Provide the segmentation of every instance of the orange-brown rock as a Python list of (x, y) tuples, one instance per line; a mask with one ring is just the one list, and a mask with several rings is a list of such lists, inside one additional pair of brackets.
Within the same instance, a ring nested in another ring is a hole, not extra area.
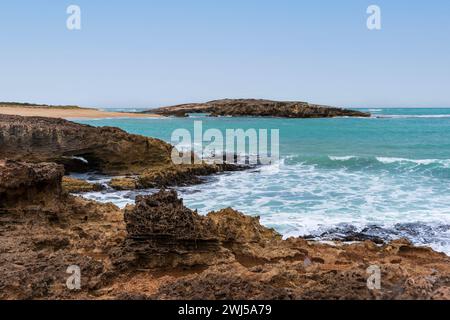
[[(437, 253), (428, 248), (418, 248), (405, 240), (395, 241), (383, 246), (378, 246), (370, 241), (348, 245), (339, 243), (335, 246), (308, 241), (298, 238), (284, 240), (275, 232), (260, 225), (258, 218), (248, 217), (231, 209), (211, 213), (203, 217), (188, 209), (178, 200), (174, 191), (162, 191), (152, 196), (138, 198), (136, 207), (127, 207), (126, 220), (128, 233), (127, 240), (139, 244), (140, 268), (149, 269), (145, 273), (139, 272), (127, 279), (128, 283), (133, 283), (150, 273), (152, 286), (147, 288), (147, 298), (158, 299), (411, 299), (432, 299), (445, 297), (450, 281), (450, 259), (446, 255)], [(369, 275), (368, 268), (375, 265), (381, 269), (381, 290), (370, 290), (367, 283)], [(146, 248), (141, 245), (143, 240), (157, 241), (165, 238), (164, 244)], [(132, 297), (137, 294), (131, 286), (123, 296)], [(162, 256), (154, 257), (158, 247), (164, 248)], [(162, 273), (158, 270), (165, 264), (168, 272)], [(204, 241), (211, 241), (215, 246), (203, 246)], [(194, 239), (198, 240), (198, 245), (186, 245)], [(211, 249), (221, 254), (211, 255)], [(132, 246), (124, 251), (133, 252)]]
[[(125, 239), (125, 229), (122, 212), (116, 206), (108, 204), (104, 205), (69, 195), (62, 191), (61, 184), (63, 168), (55, 164), (34, 164), (9, 161), (2, 161), (0, 165), (0, 208), (0, 268), (2, 276), (0, 280), (0, 299), (8, 299), (69, 298), (80, 293), (85, 297), (91, 297), (89, 291), (104, 282), (111, 270), (108, 252)], [(66, 285), (67, 275), (66, 270), (70, 265), (78, 265), (82, 271), (84, 292), (69, 291)]]
[[(92, 171), (112, 175), (128, 175), (124, 178), (114, 178), (111, 182), (111, 187), (120, 190), (127, 190), (139, 188), (160, 188), (201, 183), (203, 180), (198, 176), (209, 175), (225, 171), (244, 170), (244, 166), (229, 164), (211, 165), (204, 163), (196, 165), (173, 165), (171, 158), (172, 146), (160, 140), (127, 133), (121, 129), (109, 127), (94, 127), (75, 123), (67, 120), (38, 117), (25, 117), (0, 114), (0, 159), (5, 158), (36, 163), (41, 162), (52, 162), (64, 165), (66, 173)], [(68, 192), (83, 192), (100, 189), (100, 186), (71, 178), (67, 176), (64, 180), (64, 186)]]
[(101, 184), (95, 183), (90, 183), (84, 180), (75, 178), (68, 176), (64, 176), (62, 180), (62, 186), (64, 191), (71, 193), (80, 193), (89, 192), (100, 191), (104, 188)]
[(28, 164), (10, 160), (0, 160), (0, 209), (5, 210), (15, 209), (23, 205), (28, 206), (39, 205), (43, 204), (47, 206), (56, 204), (56, 195), (60, 195), (62, 190), (61, 185), (61, 181), (64, 171), (63, 167), (53, 163)]
[[(246, 216), (232, 209), (226, 209), (203, 216), (185, 207), (174, 191), (161, 191), (154, 195), (137, 198), (136, 205), (127, 207), (124, 212), (110, 204), (100, 204), (69, 195), (60, 186), (62, 168), (55, 165), (2, 161), (0, 167), (0, 205), (3, 209), (0, 213), (0, 299), (112, 299), (116, 298), (181, 299), (448, 299), (450, 283), (450, 257), (427, 248), (414, 246), (406, 240), (399, 240), (379, 246), (370, 241), (348, 244), (338, 242), (332, 245), (296, 238), (284, 240), (274, 231), (260, 225), (258, 218)], [(71, 290), (65, 285), (69, 275), (66, 271), (72, 264), (81, 268), (81, 290)], [(368, 270), (372, 266), (379, 266), (381, 273), (381, 289), (372, 290), (367, 286)]]
[(124, 218), (128, 235), (123, 247), (116, 254), (117, 260), (115, 264), (120, 267), (156, 268), (205, 266), (230, 260), (231, 256), (229, 252), (221, 247), (214, 223), (210, 219), (200, 216), (195, 212), (185, 207), (181, 200), (177, 198), (176, 191), (163, 191), (151, 196), (137, 196), (136, 205), (126, 207), (124, 211)]
[(69, 172), (92, 171), (97, 171), (108, 174), (126, 174), (139, 173), (150, 167), (171, 163), (170, 157), (172, 146), (160, 140), (127, 133), (121, 129), (109, 127), (96, 127), (79, 124), (65, 120), (40, 117), (26, 117), (7, 115), (0, 115), (0, 158), (7, 158), (24, 161), (35, 162), (55, 162), (64, 165)]

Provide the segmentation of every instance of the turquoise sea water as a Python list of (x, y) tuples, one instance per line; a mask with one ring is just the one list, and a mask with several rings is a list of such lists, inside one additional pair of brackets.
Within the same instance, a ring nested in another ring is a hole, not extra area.
[[(387, 239), (407, 237), (417, 244), (429, 245), (435, 249), (450, 254), (450, 109), (370, 109), (373, 118), (297, 119), (238, 118), (212, 118), (197, 116), (193, 118), (80, 120), (79, 122), (96, 126), (117, 126), (129, 132), (160, 138), (169, 142), (173, 129), (184, 128), (192, 131), (194, 120), (202, 120), (204, 129), (280, 129), (280, 166), (264, 166), (254, 170), (226, 174), (213, 177), (206, 184), (179, 189), (187, 206), (204, 213), (230, 206), (247, 214), (259, 215), (263, 224), (276, 229), (285, 236), (298, 235), (311, 235), (326, 239), (326, 235), (335, 237), (353, 231), (363, 231), (368, 235), (375, 235)], [(103, 201), (112, 201), (120, 205), (132, 202), (136, 192), (107, 192), (86, 194), (86, 196)]]

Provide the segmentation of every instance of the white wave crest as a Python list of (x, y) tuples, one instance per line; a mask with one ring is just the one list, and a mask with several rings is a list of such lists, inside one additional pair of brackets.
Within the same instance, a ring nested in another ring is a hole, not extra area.
[(446, 167), (450, 167), (450, 159), (409, 159), (405, 158), (387, 157), (376, 157), (377, 161), (378, 161), (385, 164), (400, 163), (414, 163), (418, 165), (423, 165), (438, 164), (442, 165)]
[(330, 160), (335, 161), (346, 161), (357, 158), (356, 156), (328, 156)]
[(375, 118), (385, 118), (400, 119), (427, 118), (450, 118), (450, 114), (438, 114), (434, 115), (374, 115)]

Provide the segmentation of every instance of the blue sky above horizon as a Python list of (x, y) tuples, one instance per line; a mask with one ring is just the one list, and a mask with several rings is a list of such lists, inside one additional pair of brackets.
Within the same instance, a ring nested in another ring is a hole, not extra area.
[[(241, 0), (214, 1), (208, 0), (108, 1), (66, 0), (3, 1), (0, 5), (0, 101), (12, 101), (104, 107), (148, 107), (225, 98), (262, 98), (278, 100), (299, 100), (348, 107), (450, 107), (450, 2), (446, 0), (419, 1), (393, 0), (318, 0), (314, 1), (284, 0), (273, 1)], [(82, 28), (79, 32), (66, 30), (66, 9), (71, 3), (81, 6)], [(382, 31), (369, 31), (366, 26), (366, 8), (372, 4), (380, 5), (382, 12)]]

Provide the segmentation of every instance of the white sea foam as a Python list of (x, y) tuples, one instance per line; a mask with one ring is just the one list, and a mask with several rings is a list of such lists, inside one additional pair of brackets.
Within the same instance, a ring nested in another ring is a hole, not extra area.
[[(333, 228), (344, 223), (362, 229), (372, 224), (388, 229), (399, 223), (415, 223), (428, 226), (435, 231), (441, 226), (450, 224), (450, 184), (439, 189), (435, 189), (436, 184), (432, 177), (426, 177), (416, 180), (405, 174), (400, 173), (392, 174), (387, 171), (351, 171), (344, 168), (331, 170), (314, 165), (298, 164), (288, 165), (283, 160), (275, 166), (265, 166), (255, 170), (224, 174), (212, 177), (208, 183), (178, 189), (187, 206), (203, 214), (226, 207), (231, 207), (250, 215), (260, 215), (262, 224), (276, 229), (285, 236), (301, 236), (315, 234), (322, 230)], [(393, 238), (403, 235), (419, 245), (428, 245), (437, 250), (450, 254), (450, 231), (430, 233), (419, 229), (418, 233), (392, 234)], [(121, 207), (134, 202), (134, 197), (138, 194), (150, 194), (157, 190), (123, 191), (112, 192), (108, 191), (87, 193), (88, 198), (104, 202), (113, 202)], [(401, 158), (379, 158), (387, 163), (406, 160)], [(428, 163), (439, 159), (413, 160)]]
[(430, 115), (375, 115), (376, 118), (385, 118), (400, 119), (404, 119), (413, 118), (411, 119), (418, 118), (450, 118), (450, 114), (432, 114)]
[(78, 160), (87, 164), (88, 162), (89, 161), (85, 159), (85, 158), (77, 156), (74, 156), (70, 158)]
[(356, 156), (329, 156), (329, 159), (333, 161), (346, 161), (357, 158)]
[(450, 167), (450, 159), (408, 159), (404, 158), (388, 157), (376, 157), (377, 161), (378, 161), (385, 164), (400, 163), (414, 163), (418, 165), (422, 165), (439, 164), (445, 167)]
[[(324, 170), (311, 165), (297, 165), (291, 166), (281, 165), (276, 175), (272, 174), (270, 170), (257, 172), (243, 172), (221, 176), (208, 184), (184, 188), (181, 191), (187, 205), (204, 213), (230, 206), (248, 214), (260, 215), (263, 225), (275, 228), (285, 236), (295, 236), (312, 234), (321, 228), (327, 229), (345, 222), (363, 229), (367, 225), (376, 225), (389, 227), (397, 223), (416, 222), (432, 225), (450, 224), (450, 186), (436, 194), (432, 178), (428, 181), (413, 181), (407, 176), (393, 176), (388, 173), (372, 174), (360, 171), (352, 172), (345, 170)], [(434, 248), (450, 253), (450, 235), (440, 240), (436, 239), (428, 244)], [(419, 244), (424, 244), (421, 237), (410, 239)]]
[(124, 208), (126, 205), (135, 203), (135, 199), (137, 195), (150, 195), (158, 191), (155, 189), (142, 189), (144, 190), (130, 191), (121, 191), (105, 190), (98, 192), (91, 192), (85, 193), (81, 196), (90, 200), (93, 200), (104, 203), (112, 203), (120, 208)]

